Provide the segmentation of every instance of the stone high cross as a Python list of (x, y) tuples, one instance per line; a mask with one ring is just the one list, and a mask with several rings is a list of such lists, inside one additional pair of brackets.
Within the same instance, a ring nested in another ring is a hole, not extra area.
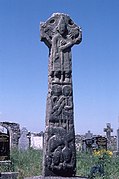
[(40, 24), (40, 30), (41, 40), (46, 44), (49, 49), (49, 54), (48, 77), (48, 91), (46, 109), (46, 125), (44, 137), (44, 148), (43, 171), (43, 176), (59, 176), (68, 177), (75, 176), (76, 170), (76, 161), (75, 138), (74, 123), (73, 100), (72, 77), (72, 62), (71, 49), (75, 44), (79, 44), (82, 39), (82, 32), (80, 28), (74, 23), (68, 15), (61, 13), (54, 13), (47, 21)]

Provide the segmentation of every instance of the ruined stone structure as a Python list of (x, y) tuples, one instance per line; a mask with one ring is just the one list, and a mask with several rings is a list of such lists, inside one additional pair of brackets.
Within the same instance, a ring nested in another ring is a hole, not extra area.
[(49, 57), (48, 80), (48, 90), (46, 110), (46, 125), (44, 137), (44, 149), (43, 176), (59, 176), (68, 177), (75, 176), (76, 170), (76, 161), (75, 138), (74, 123), (73, 100), (72, 77), (72, 60), (71, 49), (75, 44), (79, 44), (82, 39), (82, 32), (80, 28), (74, 23), (68, 15), (60, 13), (55, 13), (45, 22), (40, 24), (40, 30), (41, 40), (46, 44), (49, 49)]
[(20, 128), (19, 124), (15, 123), (7, 122), (0, 122), (0, 126), (1, 126), (7, 129), (10, 137), (10, 149), (17, 148), (18, 148), (18, 143), (20, 135)]

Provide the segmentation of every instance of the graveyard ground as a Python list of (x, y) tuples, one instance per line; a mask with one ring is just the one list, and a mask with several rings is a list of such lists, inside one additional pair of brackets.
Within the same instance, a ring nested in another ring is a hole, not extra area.
[[(101, 152), (96, 152), (92, 154), (86, 153), (77, 152), (77, 175), (82, 176), (89, 176), (90, 174), (91, 168), (94, 168), (94, 166), (98, 166), (103, 164), (104, 170), (104, 177), (101, 177), (97, 174), (95, 174), (95, 179), (119, 179), (119, 156), (114, 156), (111, 151), (99, 151)], [(23, 179), (24, 177), (31, 176), (36, 176), (41, 175), (42, 167), (42, 152), (43, 151), (30, 149), (31, 150), (29, 150), (22, 152), (17, 151), (12, 151), (11, 158), (11, 159), (13, 163), (11, 170), (13, 170), (19, 172), (19, 179)], [(5, 172), (5, 168), (1, 168), (0, 170), (2, 171), (3, 169)]]

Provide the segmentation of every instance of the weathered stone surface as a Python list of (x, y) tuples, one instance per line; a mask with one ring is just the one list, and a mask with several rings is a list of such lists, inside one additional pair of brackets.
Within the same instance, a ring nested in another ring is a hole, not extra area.
[(23, 129), (22, 127), (21, 134), (21, 135), (19, 139), (19, 143), (18, 148), (23, 151), (30, 149), (29, 148), (29, 139), (27, 135), (28, 135), (28, 130), (24, 127)]
[(10, 158), (10, 138), (8, 133), (0, 132), (0, 161), (9, 160)]
[(48, 177), (38, 176), (34, 177), (36, 176), (32, 177), (28, 177), (24, 179), (89, 179), (85, 177), (77, 177), (79, 176), (71, 177), (56, 177), (58, 176), (54, 177), (49, 177), (51, 176)]
[(104, 128), (104, 132), (106, 132), (106, 136), (109, 141), (111, 137), (111, 132), (113, 132), (113, 128), (112, 130), (111, 125), (110, 123), (107, 123), (107, 128)]
[(119, 127), (117, 130), (117, 151), (119, 154)]
[(18, 177), (18, 172), (4, 172), (0, 173), (0, 179), (17, 179)]
[(59, 176), (68, 177), (75, 176), (76, 170), (76, 159), (75, 140), (74, 123), (73, 100), (72, 77), (72, 64), (71, 47), (76, 44), (80, 43), (82, 39), (82, 34), (81, 30), (71, 19), (68, 15), (60, 13), (55, 13), (45, 22), (40, 24), (41, 40), (48, 46), (49, 50), (49, 57), (48, 80), (48, 90), (46, 112), (46, 125), (44, 139), (44, 150), (43, 173), (44, 176)]
[(10, 171), (12, 170), (12, 164), (11, 160), (3, 160), (5, 161), (0, 161), (0, 169), (1, 167), (5, 169), (5, 171), (9, 172)]
[(20, 135), (20, 128), (19, 124), (15, 123), (7, 122), (0, 122), (0, 126), (2, 126), (6, 128), (8, 130), (10, 138), (10, 149), (17, 148), (18, 148), (18, 143)]

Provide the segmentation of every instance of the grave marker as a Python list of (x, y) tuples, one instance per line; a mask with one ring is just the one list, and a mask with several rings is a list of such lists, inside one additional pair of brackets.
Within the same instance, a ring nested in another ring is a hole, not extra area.
[(111, 137), (111, 132), (113, 132), (113, 128), (112, 130), (111, 125), (110, 123), (107, 123), (107, 128), (104, 128), (104, 132), (106, 132), (106, 136), (109, 141)]
[(107, 150), (107, 138), (100, 136), (98, 137), (96, 137), (97, 145), (98, 145), (98, 149), (103, 149)]
[(21, 135), (19, 139), (19, 149), (23, 151), (28, 149), (29, 147), (29, 138), (27, 137), (28, 131), (25, 127), (23, 129), (22, 127), (21, 134)]
[(44, 150), (43, 173), (44, 176), (57, 176), (70, 177), (75, 176), (76, 172), (76, 157), (75, 142), (74, 119), (73, 100), (72, 77), (72, 63), (71, 50), (72, 46), (81, 42), (82, 38), (82, 32), (80, 28), (76, 25), (68, 15), (61, 13), (55, 13), (45, 22), (40, 24), (41, 41), (43, 41), (49, 49), (48, 82), (48, 93), (47, 97), (46, 118), (46, 125), (44, 137)]
[(117, 130), (117, 152), (119, 155), (119, 127)]
[(4, 133), (1, 133), (0, 131), (0, 161), (10, 160), (10, 143), (9, 139), (10, 139), (8, 134)]

